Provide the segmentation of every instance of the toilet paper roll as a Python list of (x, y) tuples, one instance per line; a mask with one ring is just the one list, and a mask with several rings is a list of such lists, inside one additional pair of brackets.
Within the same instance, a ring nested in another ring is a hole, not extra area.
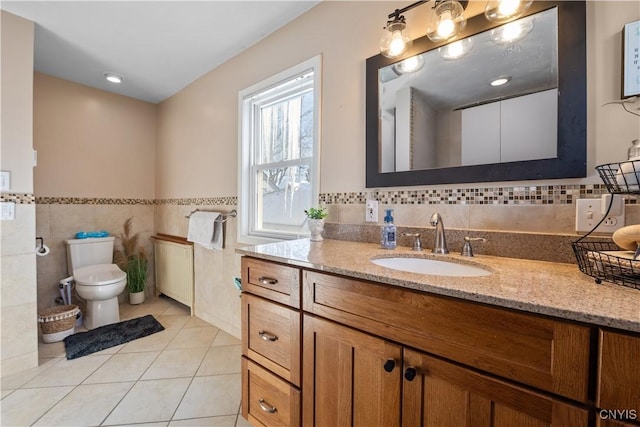
[(45, 256), (49, 254), (50, 250), (48, 246), (43, 244), (42, 246), (36, 246), (35, 251), (36, 255), (39, 256)]

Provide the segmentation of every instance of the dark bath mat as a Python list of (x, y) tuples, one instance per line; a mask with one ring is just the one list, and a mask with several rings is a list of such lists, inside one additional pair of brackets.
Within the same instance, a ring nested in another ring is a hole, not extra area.
[(64, 341), (67, 359), (73, 359), (112, 347), (159, 332), (165, 329), (152, 315), (147, 315), (142, 317), (121, 322), (102, 326), (86, 332), (77, 333), (66, 337)]

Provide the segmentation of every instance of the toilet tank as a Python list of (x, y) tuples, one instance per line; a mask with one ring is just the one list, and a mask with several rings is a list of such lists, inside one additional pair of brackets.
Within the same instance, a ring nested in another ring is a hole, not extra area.
[(114, 237), (105, 237), (103, 238), (71, 239), (65, 241), (67, 248), (67, 266), (69, 275), (73, 275), (74, 269), (92, 265), (103, 264), (111, 264), (113, 259)]

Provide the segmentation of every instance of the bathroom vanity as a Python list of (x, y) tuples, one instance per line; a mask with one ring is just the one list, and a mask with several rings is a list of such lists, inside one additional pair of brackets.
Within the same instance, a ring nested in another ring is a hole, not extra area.
[[(242, 249), (242, 272), (243, 416), (256, 425), (289, 426), (462, 426), (630, 426), (640, 418), (640, 291), (609, 284), (597, 285), (574, 265), (482, 256), (467, 259), (456, 255), (434, 255), (402, 248), (388, 252), (372, 244), (328, 240), (317, 242), (297, 240)], [(371, 263), (371, 259), (391, 256), (433, 258), (489, 269), (491, 275), (472, 277), (446, 277), (393, 270)]]

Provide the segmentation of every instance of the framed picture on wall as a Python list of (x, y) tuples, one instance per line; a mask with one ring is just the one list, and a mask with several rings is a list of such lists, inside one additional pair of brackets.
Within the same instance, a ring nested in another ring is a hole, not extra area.
[(636, 21), (624, 25), (622, 36), (623, 40), (622, 69), (622, 98), (626, 98), (638, 95), (640, 95), (640, 21)]

